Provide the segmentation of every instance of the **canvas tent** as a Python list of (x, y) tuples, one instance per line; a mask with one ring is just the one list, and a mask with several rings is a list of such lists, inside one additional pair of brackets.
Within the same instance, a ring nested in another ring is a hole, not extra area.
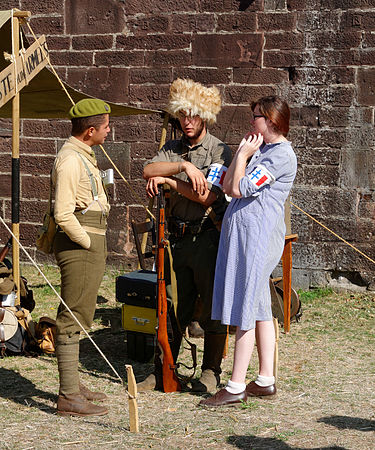
[[(0, 118), (12, 118), (12, 231), (16, 238), (19, 239), (19, 194), (20, 190), (19, 153), (19, 118), (54, 119), (67, 117), (67, 112), (72, 105), (71, 101), (56, 77), (47, 67), (42, 68), (22, 89), (18, 83), (20, 64), (15, 64), (15, 58), (20, 56), (20, 21), (31, 16), (31, 12), (15, 10), (0, 11)], [(108, 102), (111, 107), (111, 116), (119, 116), (156, 113), (160, 111), (132, 107), (125, 105)], [(13, 239), (13, 274), (17, 286), (19, 286), (19, 247), (17, 241)], [(84, 94), (63, 83), (71, 98), (74, 102), (91, 97)], [(23, 42), (25, 50), (29, 47), (26, 38), (22, 35), (21, 43)], [(11, 85), (14, 90), (10, 93)], [(44, 55), (44, 51), (37, 49)], [(10, 54), (10, 59), (5, 57)]]

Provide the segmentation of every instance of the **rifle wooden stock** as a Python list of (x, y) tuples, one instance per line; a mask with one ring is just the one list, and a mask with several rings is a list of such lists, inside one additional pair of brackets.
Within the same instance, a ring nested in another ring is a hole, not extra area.
[(164, 259), (166, 243), (165, 236), (165, 208), (163, 190), (159, 185), (160, 194), (158, 196), (158, 230), (157, 256), (156, 260), (157, 270), (157, 314), (158, 318), (157, 339), (161, 351), (162, 365), (162, 374), (163, 388), (164, 392), (173, 392), (181, 390), (181, 387), (175, 372), (175, 366), (171, 350), (168, 339), (167, 324), (168, 306), (167, 302), (165, 278), (164, 273)]
[(0, 262), (3, 262), (9, 251), (12, 245), (12, 238), (10, 238), (3, 248), (0, 253)]

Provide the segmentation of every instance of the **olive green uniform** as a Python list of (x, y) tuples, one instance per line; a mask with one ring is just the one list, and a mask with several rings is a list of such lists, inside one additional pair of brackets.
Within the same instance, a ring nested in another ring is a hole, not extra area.
[[(167, 218), (173, 257), (173, 267), (176, 274), (178, 297), (178, 304), (177, 315), (181, 330), (185, 329), (193, 317), (195, 302), (199, 294), (203, 307), (199, 322), (205, 333), (205, 341), (209, 335), (218, 335), (223, 336), (226, 332), (226, 327), (219, 322), (211, 320), (211, 307), (215, 267), (219, 238), (219, 233), (216, 227), (206, 213), (206, 208), (202, 205), (187, 198), (171, 189), (169, 210)], [(185, 160), (189, 161), (193, 164), (207, 177), (211, 165), (216, 163), (229, 167), (231, 160), (231, 152), (228, 146), (207, 132), (200, 143), (191, 147), (185, 137), (180, 140), (168, 141), (161, 150), (150, 162), (179, 162)], [(208, 183), (208, 188), (217, 195), (217, 200), (211, 205), (218, 221), (223, 216), (227, 203), (224, 195), (220, 187)], [(219, 368), (213, 368), (205, 354), (202, 369), (211, 368), (219, 372)], [(184, 181), (189, 181), (186, 173), (182, 172), (174, 176)], [(175, 357), (178, 353), (179, 343), (177, 339), (177, 346), (172, 344), (172, 350)]]
[[(52, 172), (52, 179), (55, 190), (54, 216), (58, 229), (54, 244), (54, 252), (61, 274), (61, 295), (63, 299), (85, 329), (89, 329), (93, 320), (96, 304), (98, 290), (104, 273), (106, 254), (106, 220), (109, 210), (108, 202), (94, 154), (91, 148), (74, 137), (70, 137), (65, 143), (57, 155)], [(56, 351), (59, 365), (60, 383), (60, 393), (65, 394), (79, 393), (78, 367), (79, 339), (80, 327), (64, 305), (60, 304), (57, 315), (57, 347)], [(97, 199), (93, 198), (92, 186), (87, 168), (92, 175), (92, 180), (95, 185), (97, 193)]]

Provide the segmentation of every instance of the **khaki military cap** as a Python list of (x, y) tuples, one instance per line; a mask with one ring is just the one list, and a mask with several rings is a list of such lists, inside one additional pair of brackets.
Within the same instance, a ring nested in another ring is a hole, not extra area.
[(69, 111), (68, 116), (70, 119), (86, 117), (103, 114), (110, 114), (111, 110), (110, 106), (102, 100), (98, 99), (83, 99), (76, 103)]

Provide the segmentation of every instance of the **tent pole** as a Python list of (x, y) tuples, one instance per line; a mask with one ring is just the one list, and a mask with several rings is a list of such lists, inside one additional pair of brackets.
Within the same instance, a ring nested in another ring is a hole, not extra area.
[[(18, 93), (12, 98), (12, 231), (15, 237), (19, 240), (20, 235), (19, 230), (19, 218), (20, 196), (20, 162), (19, 157), (20, 135), (20, 94)], [(20, 274), (19, 257), (20, 255), (18, 241), (13, 237), (12, 252), (13, 276), (17, 291), (16, 305), (20, 303)], [(13, 47), (15, 56), (19, 55), (19, 20), (16, 16), (12, 18), (13, 42)]]

